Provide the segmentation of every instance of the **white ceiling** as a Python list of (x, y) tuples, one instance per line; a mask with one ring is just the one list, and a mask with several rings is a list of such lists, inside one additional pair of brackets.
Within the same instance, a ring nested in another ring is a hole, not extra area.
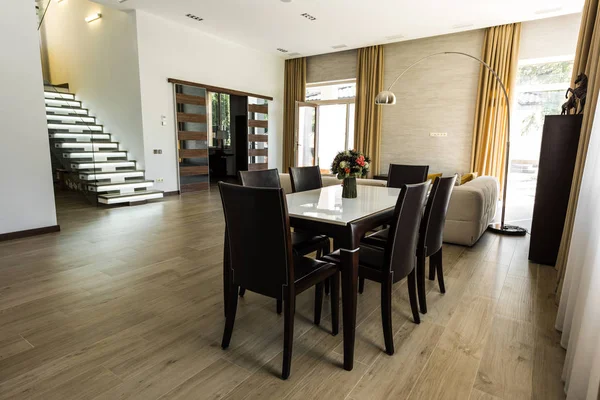
[[(520, 21), (524, 21), (580, 12), (585, 0), (294, 0), (288, 3), (277, 0), (127, 0), (120, 4), (118, 0), (94, 0), (100, 3), (123, 9), (139, 9), (195, 28), (210, 34), (256, 49), (287, 57), (276, 49), (280, 48), (305, 56), (373, 45), (445, 34)], [(186, 17), (188, 13), (205, 19), (199, 22)], [(311, 21), (302, 16), (305, 12), (317, 18)], [(337, 50), (331, 47), (344, 44), (349, 47)]]

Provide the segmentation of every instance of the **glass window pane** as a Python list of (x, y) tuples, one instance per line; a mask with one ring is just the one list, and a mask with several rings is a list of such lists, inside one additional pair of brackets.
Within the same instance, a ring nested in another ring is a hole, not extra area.
[(356, 94), (356, 82), (344, 82), (346, 83), (332, 84), (327, 84), (320, 86), (311, 86), (306, 88), (306, 101), (332, 100), (354, 98)]
[(318, 161), (320, 168), (323, 173), (330, 173), (331, 165), (336, 154), (340, 151), (345, 150), (346, 136), (347, 108), (347, 104), (335, 104), (333, 105), (323, 105), (319, 106), (319, 124)]
[(299, 107), (298, 134), (298, 139), (296, 157), (296, 166), (311, 166), (315, 165), (315, 139), (316, 117), (316, 109), (312, 107)]

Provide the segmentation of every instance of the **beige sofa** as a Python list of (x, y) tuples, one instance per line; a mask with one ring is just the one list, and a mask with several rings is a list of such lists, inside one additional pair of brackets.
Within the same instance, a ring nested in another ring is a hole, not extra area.
[[(489, 176), (482, 176), (454, 188), (450, 202), (444, 232), (444, 242), (462, 245), (471, 246), (475, 244), (495, 217), (499, 188), (497, 179)], [(286, 193), (292, 193), (289, 174), (283, 172), (280, 176), (281, 184)], [(357, 179), (357, 184), (386, 187), (386, 181), (367, 179)], [(322, 180), (324, 186), (340, 185), (341, 181), (334, 177), (323, 175)]]

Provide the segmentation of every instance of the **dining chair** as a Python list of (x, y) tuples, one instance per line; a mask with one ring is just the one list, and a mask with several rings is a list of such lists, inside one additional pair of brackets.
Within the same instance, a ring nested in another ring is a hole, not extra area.
[(291, 182), (292, 192), (301, 192), (311, 190), (318, 189), (322, 187), (322, 181), (321, 174), (319, 166), (310, 166), (306, 167), (289, 167), (289, 173)]
[[(393, 284), (407, 277), (409, 300), (413, 317), (415, 323), (420, 324), (420, 319), (417, 302), (415, 267), (420, 224), (423, 215), (422, 210), (429, 186), (428, 182), (403, 186), (396, 204), (388, 238), (383, 248), (361, 244), (359, 254), (359, 277), (371, 280), (381, 284), (381, 308), (382, 322), (386, 352), (390, 355), (394, 354), (392, 319), (392, 288)], [(341, 258), (339, 250), (321, 258), (324, 260), (339, 263)]]
[(426, 181), (429, 169), (429, 166), (390, 164), (388, 172), (388, 176), (387, 187), (400, 188), (404, 185), (421, 183)]
[[(420, 308), (423, 314), (427, 313), (425, 282), (425, 266), (426, 258), (429, 257), (429, 279), (434, 281), (437, 270), (438, 281), (441, 293), (445, 293), (445, 288), (443, 276), (443, 263), (442, 259), (443, 235), (448, 207), (457, 176), (441, 178), (436, 178), (432, 185), (427, 202), (421, 224), (417, 249), (417, 284)], [(361, 242), (373, 246), (384, 247), (388, 239), (389, 233), (387, 228), (364, 238)], [(364, 291), (364, 280), (359, 282), (359, 292)]]
[(282, 379), (286, 379), (290, 376), (293, 342), (295, 303), (296, 296), (313, 286), (322, 285), (325, 280), (331, 278), (333, 295), (331, 303), (332, 323), (332, 334), (336, 335), (339, 330), (339, 269), (336, 264), (317, 260), (295, 254), (292, 250), (291, 232), (285, 196), (282, 188), (262, 188), (248, 187), (220, 182), (219, 184), (226, 224), (226, 234), (229, 245), (227, 283), (226, 319), (221, 348), (225, 349), (230, 345), (237, 307), (238, 289), (240, 285), (250, 291), (283, 301), (284, 309), (284, 341)]
[[(302, 256), (315, 252), (318, 258), (330, 251), (330, 242), (328, 237), (324, 235), (315, 235), (308, 233), (294, 231), (292, 234), (292, 248), (295, 253)], [(273, 188), (281, 188), (278, 169), (267, 169), (269, 170), (251, 171), (238, 171), (240, 185), (250, 187)], [(281, 301), (277, 301), (277, 313), (282, 313)], [(243, 297), (245, 293), (245, 288), (241, 287), (238, 294)]]

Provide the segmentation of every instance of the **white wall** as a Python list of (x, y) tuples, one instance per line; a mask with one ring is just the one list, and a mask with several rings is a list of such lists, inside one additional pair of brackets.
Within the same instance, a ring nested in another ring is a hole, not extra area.
[(1, 93), (0, 100), (0, 133), (1, 139), (0, 156), (0, 234), (57, 225), (51, 169), (49, 143), (46, 124), (41, 65), (34, 3), (30, 1), (16, 0), (5, 0), (2, 4), (3, 10), (0, 14), (0, 51), (2, 55), (0, 82)]
[[(138, 161), (138, 169), (144, 168), (144, 149), (137, 49), (135, 14), (120, 11), (85, 0), (70, 0), (59, 3), (53, 1), (48, 10), (43, 25), (43, 34), (46, 50), (48, 54), (51, 82), (55, 84), (69, 83), (70, 89), (97, 120), (105, 126), (105, 131), (114, 135), (114, 140), (119, 141), (123, 150), (129, 151), (129, 159)], [(85, 22), (85, 17), (97, 12), (102, 14), (102, 19), (89, 23)]]
[(581, 20), (581, 13), (567, 15), (522, 23), (522, 28), (519, 58), (521, 60), (569, 56), (574, 56), (578, 37)]
[[(273, 168), (281, 166), (282, 154), (282, 113), (284, 60), (275, 56), (253, 50), (203, 33), (198, 30), (181, 25), (141, 11), (136, 11), (142, 103), (146, 169), (148, 179), (164, 178), (164, 183), (156, 183), (156, 189), (168, 191), (177, 190), (177, 167), (173, 93), (173, 85), (167, 82), (168, 77), (271, 96), (275, 99), (269, 103), (269, 166)], [(167, 126), (161, 126), (161, 115), (167, 116)], [(163, 154), (153, 154), (153, 149), (163, 149)]]

